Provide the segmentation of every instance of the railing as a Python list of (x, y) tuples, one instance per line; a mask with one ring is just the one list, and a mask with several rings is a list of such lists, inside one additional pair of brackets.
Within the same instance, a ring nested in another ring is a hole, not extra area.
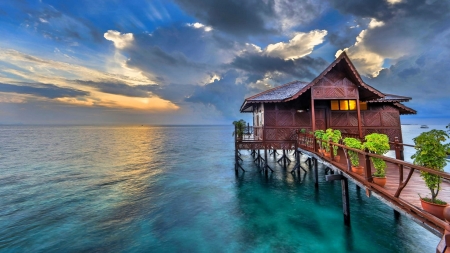
[[(427, 172), (431, 174), (436, 175), (446, 180), (450, 180), (450, 174), (446, 172), (438, 171), (428, 168), (403, 161), (403, 147), (416, 147), (412, 145), (400, 143), (397, 138), (390, 144), (394, 147), (396, 159), (371, 153), (366, 150), (362, 150), (351, 148), (341, 144), (329, 141), (325, 141), (331, 151), (331, 157), (328, 158), (319, 152), (318, 140), (312, 134), (300, 133), (298, 136), (298, 147), (315, 153), (325, 160), (332, 162), (334, 157), (332, 150), (334, 145), (345, 154), (345, 159), (344, 163), (333, 163), (339, 166), (344, 171), (369, 189), (376, 191), (391, 202), (395, 203), (404, 210), (409, 213), (413, 213), (417, 219), (441, 232), (444, 231), (444, 227), (448, 226), (447, 239), (450, 244), (450, 224), (426, 212), (419, 208), (410, 201), (411, 197), (402, 198), (401, 194), (410, 181), (415, 172)], [(389, 190), (373, 183), (372, 172), (372, 163), (370, 158), (378, 158), (383, 160), (388, 164), (395, 165), (388, 167), (388, 169), (397, 168), (398, 172), (398, 182), (390, 183)], [(360, 176), (352, 171), (348, 151), (353, 151), (359, 154), (364, 168), (364, 176)], [(440, 247), (448, 245), (441, 242)], [(408, 171), (405, 178), (404, 172), (406, 169)], [(438, 250), (440, 253), (445, 251)], [(324, 142), (323, 140), (319, 140), (320, 142)], [(422, 185), (425, 186), (425, 181)], [(442, 240), (444, 241), (444, 236)]]

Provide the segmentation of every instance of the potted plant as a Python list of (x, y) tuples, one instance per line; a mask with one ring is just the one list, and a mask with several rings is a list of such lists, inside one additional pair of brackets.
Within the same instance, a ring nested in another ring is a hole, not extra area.
[(319, 145), (319, 153), (323, 153), (324, 151), (322, 145), (322, 137), (325, 133), (325, 131), (321, 130), (316, 130), (314, 131), (314, 135), (316, 138), (317, 142)]
[(242, 140), (246, 125), (246, 122), (242, 119), (238, 121), (233, 121), (233, 123), (232, 123), (235, 127), (235, 131), (233, 131), (232, 136), (235, 136), (238, 141), (240, 141)]
[(327, 129), (322, 136), (322, 146), (324, 150), (324, 156), (327, 157), (331, 157), (330, 148), (330, 146), (328, 142), (332, 136), (332, 130), (333, 129)]
[[(361, 166), (359, 166), (359, 153), (355, 152), (357, 151), (348, 150), (348, 154), (350, 159), (350, 162), (352, 167), (352, 171), (353, 171), (358, 174), (361, 175), (363, 174), (363, 167)], [(352, 148), (357, 149), (361, 149), (361, 147), (362, 145), (360, 140), (355, 138), (347, 137), (343, 139), (344, 144), (349, 147)]]
[[(366, 141), (362, 146), (363, 149), (368, 149), (370, 153), (373, 153), (379, 155), (384, 155), (390, 149), (389, 140), (388, 136), (384, 134), (374, 133), (365, 136)], [(379, 185), (383, 187), (386, 183), (385, 168), (387, 167), (386, 163), (383, 159), (372, 157), (370, 157), (370, 161), (371, 160), (376, 170), (374, 174), (372, 175), (374, 183)]]
[[(328, 135), (333, 143), (339, 143), (342, 138), (342, 135), (340, 130), (327, 129), (326, 131), (328, 134)], [(334, 159), (336, 162), (340, 162), (340, 156), (336, 154), (338, 154), (338, 146), (333, 146), (333, 151)]]
[[(432, 129), (434, 130), (422, 133), (413, 140), (415, 144), (416, 153), (410, 158), (414, 159), (414, 164), (426, 167), (438, 171), (443, 171), (443, 168), (447, 165), (446, 161), (447, 153), (450, 148), (450, 144), (442, 144), (450, 137), (445, 131)], [(420, 173), (431, 193), (431, 198), (425, 197), (420, 197), (423, 209), (442, 219), (443, 219), (443, 210), (448, 203), (437, 198), (442, 180), (440, 176), (427, 172), (420, 171)]]

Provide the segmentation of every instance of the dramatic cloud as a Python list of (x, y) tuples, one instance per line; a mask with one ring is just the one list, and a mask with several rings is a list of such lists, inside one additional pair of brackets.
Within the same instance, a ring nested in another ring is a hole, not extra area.
[(311, 53), (316, 45), (323, 43), (324, 39), (328, 32), (324, 30), (316, 30), (308, 33), (298, 33), (287, 43), (281, 42), (274, 44), (270, 44), (266, 47), (265, 51), (267, 55), (274, 57), (278, 57), (286, 60), (291, 59), (297, 59), (302, 57)]
[(206, 24), (213, 28), (233, 35), (237, 37), (242, 37), (246, 38), (252, 35), (256, 36), (261, 35), (271, 35), (275, 33), (280, 33), (284, 31), (289, 31), (297, 26), (304, 25), (316, 18), (324, 11), (327, 4), (310, 0), (305, 0), (298, 2), (294, 2), (289, 0), (261, 1), (256, 0), (240, 1), (233, 1), (213, 0), (209, 1), (195, 0), (176, 0), (184, 9)]
[(108, 82), (99, 82), (79, 80), (75, 80), (74, 83), (75, 83), (87, 86), (94, 87), (100, 91), (106, 93), (114, 94), (132, 97), (144, 97), (146, 98), (151, 96), (151, 91), (153, 86), (157, 86), (155, 84), (151, 85), (142, 85), (132, 86), (122, 83), (112, 81)]
[[(101, 1), (93, 3), (82, 1), (76, 4), (65, 1), (9, 1), (1, 4), (0, 24), (3, 36), (0, 40), (0, 114), (12, 121), (22, 118), (13, 116), (13, 110), (34, 110), (38, 115), (54, 105), (74, 112), (73, 117), (78, 119), (90, 110), (96, 120), (101, 112), (113, 119), (115, 114), (122, 120), (138, 121), (139, 116), (172, 123), (176, 119), (227, 122), (237, 117), (244, 97), (295, 80), (309, 81), (316, 77), (342, 50), (346, 51), (358, 70), (369, 84), (385, 92), (414, 97), (408, 104), (422, 114), (447, 117), (448, 72), (446, 68), (450, 65), (450, 2), (435, 0), (366, 0), (318, 0), (262, 0), (237, 1), (233, 0), (182, 0), (166, 1), (158, 0), (141, 3), (119, 0), (113, 5)], [(63, 110), (53, 114), (64, 118)]]
[(110, 30), (104, 34), (104, 37), (108, 40), (113, 41), (116, 48), (121, 49), (122, 49), (130, 45), (134, 38), (132, 33), (121, 34), (120, 32), (112, 30)]
[(83, 91), (69, 88), (59, 87), (55, 85), (49, 84), (29, 84), (25, 83), (21, 85), (14, 85), (10, 84), (0, 83), (0, 92), (10, 93), (25, 94), (33, 95), (52, 99), (56, 98), (86, 96), (90, 93)]
[(235, 58), (230, 65), (235, 68), (243, 70), (253, 74), (257, 74), (258, 78), (262, 78), (266, 73), (271, 73), (276, 72), (288, 74), (293, 78), (304, 80), (311, 80), (317, 76), (328, 64), (324, 59), (316, 59), (309, 57), (305, 57), (294, 60), (286, 60), (275, 57), (271, 57), (259, 54), (248, 53)]
[(192, 95), (185, 99), (189, 102), (199, 103), (203, 104), (207, 106), (213, 106), (225, 116), (228, 117), (237, 117), (239, 113), (239, 109), (244, 99), (244, 95), (249, 91), (246, 85), (238, 82), (239, 75), (237, 71), (230, 71), (225, 74), (221, 80), (215, 81), (204, 86), (196, 87)]

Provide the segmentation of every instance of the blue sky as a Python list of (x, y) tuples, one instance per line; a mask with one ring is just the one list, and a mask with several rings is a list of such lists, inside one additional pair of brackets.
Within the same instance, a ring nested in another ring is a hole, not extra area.
[(317, 1), (265, 0), (234, 1), (228, 0), (117, 1), (45, 1), (7, 0), (0, 3), (0, 124), (228, 124), (232, 121), (247, 116), (239, 114), (239, 108), (246, 96), (295, 80), (310, 81), (335, 59), (338, 52), (345, 50), (367, 83), (383, 92), (413, 97), (406, 105), (417, 110), (419, 114), (412, 116), (402, 116), (402, 123), (435, 124), (448, 124), (450, 120), (450, 84), (450, 1), (430, 0), (425, 1), (399, 0), (374, 1), (342, 0)]

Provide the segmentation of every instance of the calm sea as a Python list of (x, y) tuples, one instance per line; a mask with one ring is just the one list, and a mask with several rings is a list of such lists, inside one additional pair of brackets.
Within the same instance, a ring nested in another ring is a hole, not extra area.
[[(293, 175), (276, 164), (272, 156), (268, 161), (276, 171), (267, 178), (260, 173), (247, 152), (243, 151), (244, 167), (247, 171), (236, 176), (234, 170), (232, 126), (134, 127), (66, 126), (0, 126), (0, 252), (433, 252), (440, 239), (406, 217), (394, 218), (393, 210), (373, 197), (367, 198), (363, 190), (358, 191), (353, 183), (349, 185), (351, 202), (351, 228), (343, 225), (340, 183), (325, 182), (321, 166), (319, 172), (321, 176), (319, 189), (315, 190), (312, 172)], [(405, 135), (419, 130), (406, 126)]]

